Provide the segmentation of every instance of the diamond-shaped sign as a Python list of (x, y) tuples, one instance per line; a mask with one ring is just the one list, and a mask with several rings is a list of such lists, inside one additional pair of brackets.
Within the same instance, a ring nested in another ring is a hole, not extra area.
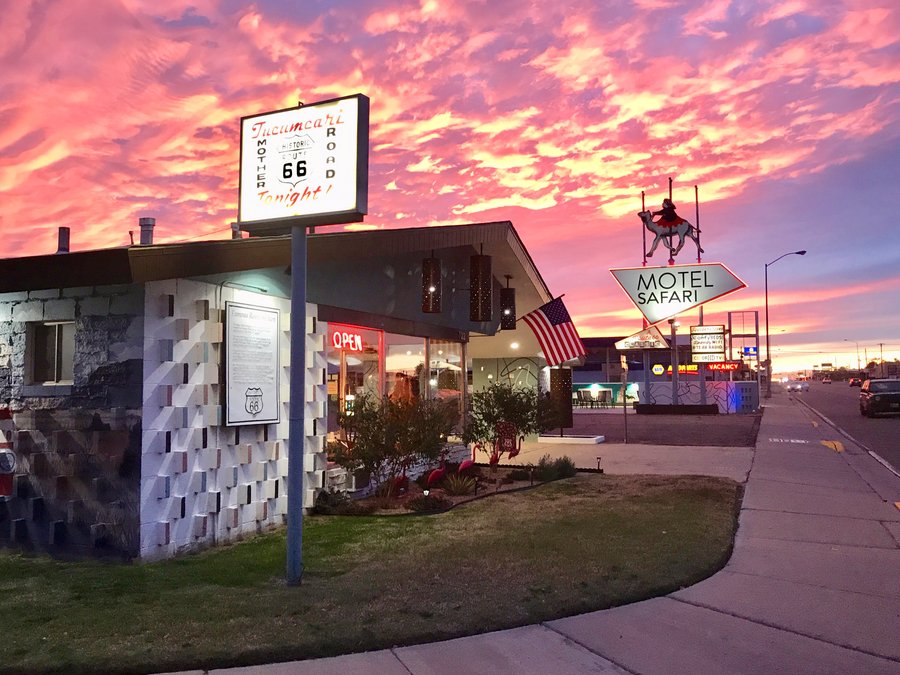
[(655, 326), (651, 326), (615, 343), (616, 350), (620, 351), (646, 349), (668, 349), (669, 346), (659, 329)]
[(650, 324), (653, 324), (743, 288), (747, 285), (721, 263), (700, 264), (614, 269), (609, 270)]

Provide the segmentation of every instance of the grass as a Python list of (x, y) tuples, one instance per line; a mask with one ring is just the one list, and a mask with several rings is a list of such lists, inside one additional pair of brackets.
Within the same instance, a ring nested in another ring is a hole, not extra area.
[(374, 517), (309, 517), (304, 520), (304, 577), (299, 588), (284, 584), (284, 534), (271, 534), (181, 559), (143, 565), (62, 562), (0, 553), (0, 672), (138, 672), (232, 666), (317, 657), (426, 642), (538, 622), (654, 597), (699, 581), (722, 567), (730, 554), (741, 488), (729, 480), (703, 477), (581, 475), (528, 491), (491, 497), (436, 516)]

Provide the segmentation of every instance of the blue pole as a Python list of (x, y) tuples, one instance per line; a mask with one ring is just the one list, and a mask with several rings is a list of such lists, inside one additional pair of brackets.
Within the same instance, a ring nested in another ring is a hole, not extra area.
[(304, 430), (306, 319), (306, 284), (307, 246), (305, 226), (293, 226), (291, 241), (291, 295), (290, 334), (291, 338), (288, 461), (287, 492), (288, 504), (287, 525), (286, 578), (288, 585), (297, 585), (301, 583), (303, 569), (302, 550), (302, 529), (304, 482), (304, 456), (305, 434)]

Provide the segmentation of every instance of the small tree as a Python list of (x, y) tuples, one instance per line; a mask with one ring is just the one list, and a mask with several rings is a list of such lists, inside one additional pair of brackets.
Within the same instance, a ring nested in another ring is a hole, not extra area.
[(447, 437), (456, 423), (458, 415), (453, 407), (440, 402), (417, 399), (394, 401), (386, 397), (381, 399), (363, 395), (354, 402), (353, 408), (338, 414), (338, 422), (347, 437), (347, 443), (332, 448), (335, 462), (352, 472), (361, 469), (368, 471), (376, 483), (405, 474), (411, 466), (421, 461), (436, 461), (444, 448)]
[(539, 433), (552, 427), (555, 416), (539, 398), (538, 392), (528, 388), (518, 387), (505, 383), (494, 383), (483, 390), (472, 394), (462, 436), (464, 442), (475, 444), (476, 448), (485, 452), (491, 457), (499, 458), (497, 429), (499, 423), (506, 422), (513, 425), (520, 436)]

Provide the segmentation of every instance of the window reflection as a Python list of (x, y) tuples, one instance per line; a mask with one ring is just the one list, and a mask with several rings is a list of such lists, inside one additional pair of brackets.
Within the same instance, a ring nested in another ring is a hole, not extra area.
[(328, 421), (327, 428), (329, 432), (338, 430), (337, 419), (338, 412), (352, 408), (353, 402), (365, 393), (379, 398), (381, 390), (379, 375), (379, 347), (381, 339), (381, 331), (340, 324), (330, 324), (328, 335), (328, 351), (327, 355), (328, 369)]
[(385, 368), (386, 390), (389, 397), (396, 400), (410, 400), (419, 398), (426, 392), (427, 384), (427, 374), (425, 370), (425, 339), (390, 333), (385, 333)]

